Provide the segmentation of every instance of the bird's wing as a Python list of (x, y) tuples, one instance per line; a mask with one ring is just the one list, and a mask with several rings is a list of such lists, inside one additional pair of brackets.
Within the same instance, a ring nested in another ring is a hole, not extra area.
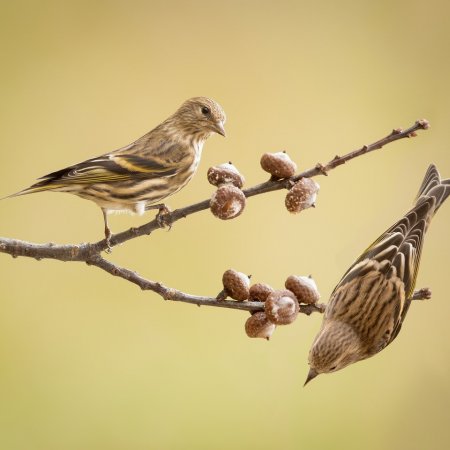
[(367, 248), (348, 270), (336, 287), (335, 291), (342, 285), (348, 283), (356, 278), (360, 278), (372, 268), (367, 261), (375, 261), (381, 264), (387, 263), (383, 267), (387, 276), (397, 276), (404, 284), (407, 297), (411, 295), (414, 289), (421, 253), (424, 235), (430, 210), (434, 205), (434, 198), (428, 198), (412, 209), (406, 215), (387, 230)]
[(385, 261), (389, 262), (391, 270), (395, 270), (395, 275), (401, 279), (405, 285), (405, 291), (408, 296), (412, 294), (415, 285), (422, 247), (424, 235), (428, 221), (429, 212), (434, 206), (434, 201), (432, 197), (428, 199), (409, 211), (406, 215), (387, 230), (374, 242), (369, 246), (350, 268), (344, 276), (340, 283), (345, 282), (355, 277), (360, 272), (359, 263), (367, 259), (377, 261), (381, 263)]
[(68, 185), (83, 184), (110, 183), (120, 181), (169, 177), (176, 175), (183, 168), (178, 161), (162, 157), (179, 144), (167, 142), (160, 143), (159, 153), (152, 154), (148, 151), (144, 157), (136, 154), (133, 144), (117, 151), (94, 158), (85, 161), (51, 173), (39, 178), (38, 182), (14, 195), (21, 195), (36, 192), (55, 189)]
[(109, 154), (100, 157), (94, 158), (44, 176), (40, 180), (44, 181), (69, 184), (82, 184), (105, 183), (140, 178), (169, 177), (174, 175), (178, 172), (177, 165), (162, 161), (160, 158), (147, 157), (143, 158), (139, 156), (131, 154)]
[(450, 180), (441, 181), (437, 168), (433, 164), (428, 167), (412, 209), (403, 217), (382, 234), (370, 245), (354, 263), (345, 274), (335, 290), (343, 283), (348, 282), (360, 273), (360, 263), (365, 260), (375, 260), (379, 262), (388, 261), (391, 267), (395, 268), (395, 275), (404, 281), (407, 298), (411, 296), (413, 292), (418, 269), (425, 231), (433, 215), (450, 193)]

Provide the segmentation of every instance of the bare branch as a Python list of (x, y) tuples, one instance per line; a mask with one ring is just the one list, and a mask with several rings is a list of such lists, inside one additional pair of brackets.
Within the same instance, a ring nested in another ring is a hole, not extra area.
[(102, 244), (103, 241), (94, 244), (86, 243), (76, 245), (76, 244), (59, 245), (52, 243), (42, 244), (38, 244), (20, 240), (0, 237), (0, 253), (7, 253), (14, 257), (22, 256), (34, 258), (38, 260), (45, 259), (54, 259), (62, 261), (86, 261), (92, 256), (106, 249)]
[[(251, 312), (264, 311), (264, 303), (260, 302), (239, 301), (231, 300), (219, 300), (213, 297), (198, 296), (187, 294), (175, 289), (167, 287), (160, 283), (148, 280), (142, 277), (135, 272), (120, 267), (110, 262), (98, 255), (97, 255), (87, 261), (87, 264), (98, 267), (114, 276), (117, 276), (137, 285), (143, 290), (150, 290), (157, 293), (166, 300), (183, 302), (193, 304), (200, 306), (210, 306), (233, 309), (243, 310)], [(309, 315), (313, 312), (324, 312), (324, 305), (317, 304), (315, 305), (301, 305), (300, 312)]]
[[(113, 275), (124, 279), (139, 286), (143, 290), (149, 290), (159, 294), (164, 300), (176, 301), (193, 304), (200, 306), (210, 306), (223, 308), (243, 310), (251, 312), (264, 311), (264, 303), (255, 301), (240, 301), (221, 299), (214, 297), (196, 296), (184, 293), (178, 290), (167, 287), (160, 283), (145, 279), (136, 273), (125, 268), (122, 268), (108, 261), (99, 255), (97, 255), (85, 262), (89, 265), (93, 265)], [(323, 313), (327, 305), (320, 303), (315, 304), (301, 305), (299, 312), (309, 316), (314, 312)], [(431, 298), (431, 292), (427, 287), (414, 292), (411, 300), (427, 299)]]
[(431, 299), (432, 293), (430, 289), (428, 288), (421, 288), (413, 293), (412, 298), (411, 296), (410, 300), (427, 300)]
[[(19, 240), (0, 237), (0, 253), (5, 253), (15, 257), (21, 256), (34, 258), (38, 260), (45, 259), (54, 259), (62, 261), (80, 261), (102, 269), (110, 274), (124, 279), (139, 286), (143, 290), (150, 290), (168, 300), (207, 306), (244, 310), (252, 312), (264, 310), (264, 304), (260, 302), (242, 302), (211, 297), (195, 296), (165, 286), (161, 283), (145, 279), (136, 273), (128, 269), (120, 267), (102, 257), (101, 253), (109, 248), (105, 239), (92, 243), (58, 245), (53, 243), (39, 244)], [(400, 129), (393, 130), (389, 135), (373, 143), (362, 147), (343, 156), (337, 156), (324, 165), (319, 163), (314, 167), (296, 175), (289, 179), (275, 180), (271, 179), (258, 185), (242, 190), (246, 197), (250, 197), (281, 189), (290, 189), (293, 183), (303, 178), (327, 175), (329, 171), (355, 158), (381, 148), (385, 145), (400, 139), (415, 136), (417, 130), (425, 130), (429, 128), (427, 120), (420, 120), (404, 131)], [(123, 232), (113, 235), (110, 240), (110, 246), (112, 247), (143, 235), (148, 235), (153, 231), (161, 227), (159, 222), (155, 219), (137, 228), (131, 228)], [(209, 208), (210, 200), (208, 199), (174, 211), (169, 215), (172, 224), (180, 219)], [(321, 304), (300, 305), (300, 312), (309, 315), (314, 312), (324, 313), (325, 305)], [(430, 298), (431, 292), (425, 288), (414, 293), (412, 300)]]

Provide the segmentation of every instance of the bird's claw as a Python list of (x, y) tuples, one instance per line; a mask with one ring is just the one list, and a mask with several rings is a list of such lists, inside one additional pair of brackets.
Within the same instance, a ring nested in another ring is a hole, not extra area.
[(161, 205), (158, 212), (156, 216), (156, 220), (161, 229), (162, 228), (168, 227), (169, 231), (172, 227), (172, 223), (173, 223), (171, 214), (171, 210), (165, 205)]

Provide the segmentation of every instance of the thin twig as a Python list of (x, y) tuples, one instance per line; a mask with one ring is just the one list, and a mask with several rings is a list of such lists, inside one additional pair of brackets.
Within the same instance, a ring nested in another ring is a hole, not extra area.
[[(148, 280), (142, 277), (135, 272), (116, 265), (98, 255), (88, 260), (87, 264), (98, 267), (106, 272), (110, 274), (123, 279), (138, 286), (144, 291), (152, 291), (157, 293), (165, 300), (170, 300), (176, 302), (190, 303), (199, 306), (213, 306), (220, 308), (238, 309), (242, 311), (247, 311), (251, 312), (264, 311), (264, 303), (260, 302), (241, 302), (234, 300), (222, 300), (215, 297), (207, 297), (188, 294), (168, 287), (154, 281)], [(309, 305), (300, 305), (300, 312), (308, 316), (314, 312), (323, 313), (326, 306), (322, 302)], [(414, 292), (410, 300), (419, 300), (431, 298), (431, 292), (427, 287)]]
[[(209, 306), (232, 309), (243, 310), (251, 312), (264, 311), (264, 303), (256, 301), (240, 301), (221, 299), (214, 297), (197, 296), (184, 293), (178, 290), (167, 287), (160, 283), (145, 279), (136, 273), (125, 268), (120, 267), (108, 261), (99, 255), (88, 260), (87, 264), (98, 267), (112, 275), (122, 278), (138, 286), (143, 290), (150, 290), (158, 294), (166, 300), (183, 302), (193, 304), (200, 306)], [(327, 305), (319, 303), (315, 304), (301, 305), (299, 312), (309, 316), (314, 312), (323, 313)], [(411, 300), (427, 299), (431, 298), (431, 292), (427, 287), (414, 292)]]
[[(92, 243), (60, 245), (52, 243), (40, 244), (0, 237), (0, 253), (5, 253), (15, 257), (21, 256), (34, 258), (38, 260), (45, 259), (54, 259), (62, 261), (81, 261), (100, 268), (111, 274), (122, 278), (137, 285), (144, 290), (150, 290), (160, 295), (165, 299), (193, 304), (251, 311), (264, 310), (263, 304), (259, 302), (240, 302), (228, 300), (218, 300), (212, 297), (204, 297), (191, 295), (165, 286), (160, 283), (145, 279), (129, 269), (120, 267), (102, 257), (101, 253), (109, 248), (105, 239)], [(429, 123), (425, 120), (419, 120), (406, 130), (396, 129), (382, 139), (341, 156), (337, 156), (324, 165), (319, 163), (314, 167), (296, 175), (290, 179), (276, 180), (270, 180), (242, 191), (246, 197), (250, 197), (281, 189), (289, 189), (293, 183), (303, 178), (324, 175), (328, 175), (329, 171), (355, 158), (381, 148), (385, 145), (400, 139), (415, 136), (417, 130), (425, 130), (429, 128)], [(132, 228), (112, 236), (109, 245), (112, 247), (143, 235), (148, 235), (153, 231), (161, 227), (159, 222), (155, 219), (137, 228)], [(172, 224), (180, 219), (209, 208), (210, 199), (173, 211), (170, 216)], [(308, 315), (314, 312), (324, 312), (324, 305), (304, 305), (300, 306), (300, 312)], [(411, 299), (421, 299), (426, 297), (428, 291), (420, 290), (415, 293)]]
[(428, 288), (422, 288), (414, 292), (410, 299), (411, 300), (427, 300), (431, 299), (432, 293), (430, 289)]

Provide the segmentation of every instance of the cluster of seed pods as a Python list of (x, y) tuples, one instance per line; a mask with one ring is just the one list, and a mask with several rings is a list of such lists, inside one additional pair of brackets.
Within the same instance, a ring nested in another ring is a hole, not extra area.
[[(230, 162), (209, 168), (207, 175), (209, 182), (218, 188), (213, 194), (210, 201), (210, 209), (213, 215), (223, 220), (228, 220), (239, 216), (244, 210), (246, 203), (246, 198), (242, 190), (245, 180), (236, 167)], [(314, 207), (320, 186), (312, 178), (301, 178), (292, 185), (285, 198), (285, 205), (288, 211), (292, 213), (298, 213), (310, 207)], [(276, 153), (266, 153), (262, 155), (260, 162), (262, 168), (271, 175), (271, 180), (288, 179), (294, 176), (298, 167), (291, 159), (286, 152), (278, 152)]]
[(286, 325), (294, 322), (298, 315), (300, 304), (316, 304), (320, 298), (316, 284), (311, 276), (302, 276), (290, 275), (285, 282), (285, 289), (276, 290), (267, 284), (263, 283), (250, 284), (250, 277), (233, 269), (229, 269), (223, 275), (222, 280), (224, 289), (217, 299), (222, 300), (227, 297), (240, 301), (264, 302), (264, 310), (253, 313), (247, 320), (245, 324), (245, 331), (249, 337), (269, 339), (278, 325)]
[[(286, 325), (292, 323), (298, 316), (300, 304), (316, 304), (320, 297), (316, 284), (311, 277), (291, 275), (287, 278), (284, 289), (277, 290), (264, 283), (258, 283), (250, 286), (250, 278), (244, 274), (231, 269), (223, 274), (223, 282), (224, 290), (218, 295), (218, 300), (223, 300), (228, 297), (238, 301), (248, 301), (264, 303), (264, 311), (259, 311), (252, 314), (245, 323), (245, 329), (248, 336), (269, 339), (278, 325)], [(242, 190), (245, 180), (234, 165), (231, 162), (212, 167), (207, 172), (208, 181), (217, 188), (210, 199), (210, 208), (213, 215), (223, 220), (228, 220), (239, 216), (244, 210), (246, 203), (246, 198)], [(310, 178), (303, 178), (293, 183), (285, 198), (285, 206), (290, 213), (298, 213), (303, 210), (315, 206), (319, 185)], [(297, 170), (297, 165), (291, 159), (286, 152), (264, 153), (260, 159), (261, 168), (271, 175), (271, 180), (289, 179), (294, 176)]]
[(212, 185), (217, 186), (217, 190), (213, 194), (210, 201), (210, 209), (213, 215), (223, 220), (227, 220), (232, 219), (240, 215), (244, 210), (246, 203), (246, 198), (241, 189), (246, 180), (242, 176), (233, 164), (230, 162), (209, 168), (207, 175), (209, 181)]

